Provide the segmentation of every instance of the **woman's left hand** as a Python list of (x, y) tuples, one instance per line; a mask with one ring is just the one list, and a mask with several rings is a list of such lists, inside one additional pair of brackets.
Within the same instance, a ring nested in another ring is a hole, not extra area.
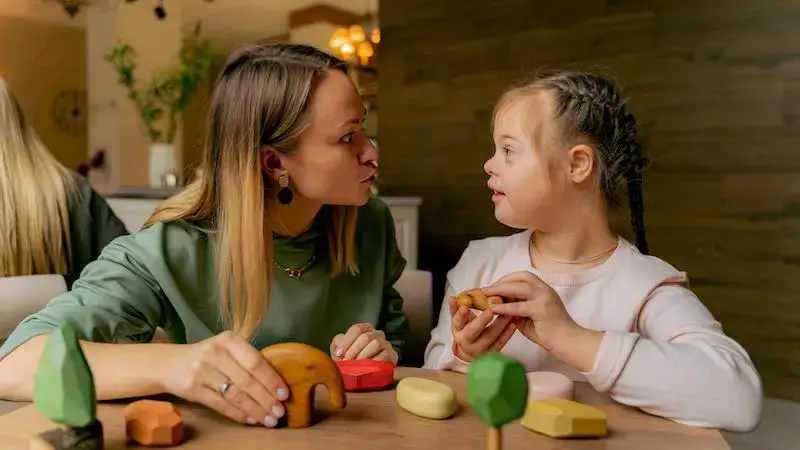
[(371, 324), (365, 323), (352, 325), (345, 334), (339, 334), (334, 337), (330, 347), (331, 356), (335, 361), (342, 360), (369, 359), (384, 361), (396, 365), (398, 357), (391, 344), (387, 341), (383, 332), (374, 328)]

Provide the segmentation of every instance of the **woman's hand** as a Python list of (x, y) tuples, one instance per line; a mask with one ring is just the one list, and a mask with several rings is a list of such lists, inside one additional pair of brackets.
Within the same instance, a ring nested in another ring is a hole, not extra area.
[(496, 295), (515, 300), (507, 303), (489, 306), (492, 312), (512, 318), (515, 325), (527, 338), (539, 345), (559, 359), (585, 372), (592, 369), (604, 333), (584, 328), (577, 324), (570, 315), (558, 294), (546, 283), (531, 272), (523, 271), (513, 273), (501, 278), (491, 286), (482, 290), (487, 296)]
[(467, 362), (471, 362), (479, 356), (490, 351), (500, 351), (513, 335), (516, 329), (510, 317), (498, 317), (492, 321), (495, 316), (493, 312), (489, 310), (483, 311), (478, 315), (473, 314), (466, 306), (459, 306), (455, 297), (450, 297), (448, 301), (451, 318), (451, 327), (453, 334), (453, 349), (455, 356)]
[(334, 360), (343, 360), (370, 359), (384, 361), (396, 365), (398, 360), (398, 356), (391, 344), (387, 341), (383, 332), (374, 328), (373, 326), (367, 323), (362, 323), (351, 326), (345, 334), (339, 334), (334, 337), (331, 343), (330, 348), (331, 355)]
[(163, 383), (166, 391), (188, 400), (205, 405), (236, 421), (251, 424), (261, 423), (269, 427), (274, 427), (286, 411), (281, 402), (289, 398), (289, 387), (277, 372), (261, 354), (241, 337), (229, 331), (227, 331), (204, 341), (186, 346), (186, 350), (167, 364)]

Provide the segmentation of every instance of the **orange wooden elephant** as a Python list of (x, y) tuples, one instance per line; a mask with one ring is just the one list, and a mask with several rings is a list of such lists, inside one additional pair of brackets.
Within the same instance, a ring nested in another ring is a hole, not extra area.
[(325, 386), (329, 394), (329, 400), (334, 408), (343, 409), (346, 405), (346, 395), (342, 376), (337, 366), (327, 354), (311, 346), (300, 343), (281, 343), (262, 348), (261, 353), (277, 371), (290, 388), (290, 397), (285, 403), (287, 414), (287, 427), (292, 428), (301, 428), (310, 426), (312, 419), (314, 404), (314, 394), (316, 385), (321, 384)]

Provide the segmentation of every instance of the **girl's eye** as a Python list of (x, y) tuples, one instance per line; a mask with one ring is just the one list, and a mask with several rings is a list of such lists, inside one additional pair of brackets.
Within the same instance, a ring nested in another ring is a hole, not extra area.
[(341, 138), (341, 142), (346, 144), (350, 144), (352, 141), (354, 133), (350, 133)]
[(512, 150), (508, 147), (506, 146), (502, 147), (502, 148), (504, 155), (508, 156), (508, 155)]

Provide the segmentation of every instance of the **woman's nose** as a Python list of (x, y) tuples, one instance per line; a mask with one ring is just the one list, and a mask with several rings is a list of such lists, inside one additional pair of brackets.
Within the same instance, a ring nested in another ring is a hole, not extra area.
[(360, 153), (360, 163), (363, 164), (369, 161), (373, 161), (377, 163), (379, 156), (379, 152), (376, 146), (373, 144), (371, 139), (367, 138), (366, 137), (362, 151)]

